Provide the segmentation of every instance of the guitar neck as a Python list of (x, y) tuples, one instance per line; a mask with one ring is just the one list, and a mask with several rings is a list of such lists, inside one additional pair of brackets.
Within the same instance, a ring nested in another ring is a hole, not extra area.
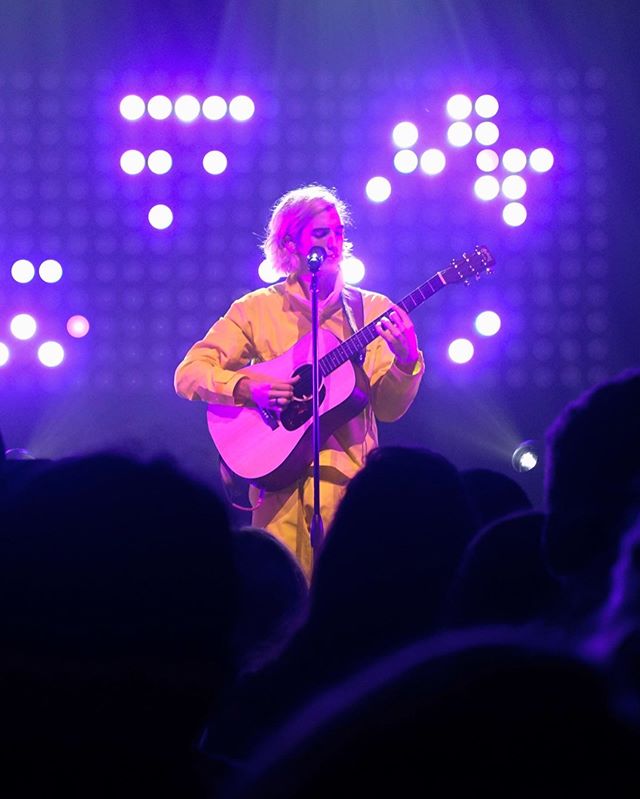
[[(377, 323), (388, 313), (389, 309), (325, 355), (319, 361), (320, 371), (322, 376), (328, 375), (348, 360), (363, 351), (379, 334), (376, 329)], [(449, 284), (442, 272), (438, 272), (428, 280), (406, 296), (396, 304), (406, 312), (410, 313), (441, 289)]]

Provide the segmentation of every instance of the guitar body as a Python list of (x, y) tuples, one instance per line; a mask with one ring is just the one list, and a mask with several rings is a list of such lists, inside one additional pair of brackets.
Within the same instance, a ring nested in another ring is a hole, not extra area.
[[(304, 475), (313, 458), (312, 434), (311, 365), (312, 343), (311, 334), (307, 334), (290, 349), (273, 360), (243, 368), (242, 373), (255, 379), (268, 378), (287, 379), (299, 373), (301, 379), (294, 385), (294, 399), (282, 413), (280, 419), (273, 413), (256, 407), (209, 404), (207, 414), (209, 431), (221, 457), (230, 470), (239, 476), (268, 490), (280, 490)], [(366, 406), (368, 399), (368, 379), (362, 370), (348, 360), (322, 379), (319, 392), (320, 438), (322, 443), (337, 429), (356, 415)], [(320, 329), (318, 337), (318, 353), (320, 358), (341, 344), (340, 340), (328, 331)]]

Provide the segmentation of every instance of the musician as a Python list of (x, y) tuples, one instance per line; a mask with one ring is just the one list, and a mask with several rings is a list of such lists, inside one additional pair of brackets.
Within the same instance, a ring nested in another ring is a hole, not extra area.
[[(284, 353), (311, 330), (310, 272), (306, 260), (311, 247), (322, 247), (327, 253), (319, 272), (319, 324), (343, 340), (351, 336), (354, 325), (353, 312), (344, 304), (341, 264), (352, 248), (345, 236), (345, 225), (350, 221), (347, 207), (334, 192), (322, 186), (312, 185), (288, 192), (275, 204), (262, 248), (266, 258), (285, 279), (278, 283), (252, 292), (234, 302), (224, 316), (215, 322), (204, 338), (193, 345), (175, 372), (175, 388), (179, 395), (190, 400), (258, 406), (279, 414), (292, 399), (294, 378), (273, 376), (260, 381), (242, 374), (242, 368), (253, 362), (268, 361)], [(363, 411), (338, 429), (323, 443), (320, 454), (320, 510), (326, 530), (349, 479), (363, 466), (367, 453), (378, 445), (376, 418), (387, 423), (404, 415), (416, 396), (424, 370), (424, 361), (418, 347), (415, 331), (408, 314), (381, 294), (352, 288), (348, 296), (360, 296), (364, 325), (385, 314), (376, 327), (379, 337), (368, 345), (362, 366), (369, 382), (369, 402)], [(313, 512), (312, 464), (284, 490), (266, 492), (263, 499), (253, 511), (252, 524), (269, 530), (295, 554), (308, 576), (313, 564), (308, 530)], [(256, 498), (259, 492), (253, 486), (249, 496)]]

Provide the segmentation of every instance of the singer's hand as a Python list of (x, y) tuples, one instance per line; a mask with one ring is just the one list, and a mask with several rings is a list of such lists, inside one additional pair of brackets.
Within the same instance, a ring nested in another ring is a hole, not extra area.
[(269, 378), (258, 380), (248, 377), (243, 377), (235, 386), (233, 395), (236, 402), (243, 405), (255, 405), (266, 410), (281, 412), (293, 398), (293, 385), (299, 380), (299, 376), (287, 379)]
[(376, 325), (376, 329), (379, 334), (386, 342), (389, 348), (394, 355), (396, 365), (403, 371), (411, 373), (415, 367), (419, 357), (417, 338), (413, 324), (408, 314), (396, 304)]

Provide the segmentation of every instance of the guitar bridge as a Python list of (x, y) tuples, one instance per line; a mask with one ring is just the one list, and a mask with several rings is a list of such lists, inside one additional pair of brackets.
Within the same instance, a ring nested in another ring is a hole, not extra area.
[(279, 425), (278, 419), (275, 413), (266, 409), (259, 407), (258, 409), (260, 414), (262, 418), (269, 427), (273, 430), (277, 429)]

